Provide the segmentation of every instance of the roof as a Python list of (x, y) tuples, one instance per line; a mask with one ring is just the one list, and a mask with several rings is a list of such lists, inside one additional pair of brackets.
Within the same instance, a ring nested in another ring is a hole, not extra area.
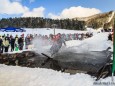
[(5, 32), (26, 32), (26, 30), (21, 28), (9, 27), (5, 28), (0, 28), (0, 31)]

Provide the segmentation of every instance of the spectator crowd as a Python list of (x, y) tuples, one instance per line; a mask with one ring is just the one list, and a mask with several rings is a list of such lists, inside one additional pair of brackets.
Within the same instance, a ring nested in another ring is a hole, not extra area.
[[(20, 35), (21, 36), (17, 35), (14, 36), (9, 34), (3, 34), (5, 35), (0, 35), (0, 53), (7, 52), (11, 51), (11, 52), (15, 51), (22, 50), (25, 48), (25, 49), (29, 49), (29, 45), (33, 45), (33, 40), (35, 39), (39, 39), (46, 40), (50, 41), (51, 44), (51, 41), (55, 41), (55, 40), (57, 36), (57, 34), (55, 35), (52, 34), (48, 35), (34, 34), (35, 35), (31, 34), (27, 34), (27, 36), (24, 36), (24, 34)], [(91, 33), (76, 33), (74, 34), (61, 34), (61, 39), (62, 37), (65, 41), (74, 40), (82, 40), (89, 37), (90, 37), (94, 35)], [(35, 44), (34, 46), (36, 46)]]

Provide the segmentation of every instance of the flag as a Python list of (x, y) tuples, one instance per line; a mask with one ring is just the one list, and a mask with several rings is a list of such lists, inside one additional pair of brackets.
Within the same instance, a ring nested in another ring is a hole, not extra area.
[(114, 18), (114, 22), (113, 33), (113, 60), (112, 71), (112, 75), (114, 75), (115, 69), (115, 33), (114, 35), (115, 31), (115, 20)]

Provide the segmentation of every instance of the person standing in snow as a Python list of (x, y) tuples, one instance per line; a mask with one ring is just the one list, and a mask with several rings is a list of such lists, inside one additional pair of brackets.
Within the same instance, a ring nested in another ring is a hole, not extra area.
[(2, 38), (2, 49), (1, 53), (3, 53), (4, 49), (3, 40), (5, 40), (5, 35), (3, 35)]
[(62, 46), (63, 42), (66, 47), (66, 45), (65, 40), (62, 38), (60, 33), (58, 33), (55, 37), (52, 47), (50, 48), (51, 56), (55, 55), (57, 52), (58, 54), (58, 52)]
[(5, 39), (3, 41), (3, 45), (5, 49), (5, 52), (8, 52), (9, 46), (10, 45), (9, 42), (8, 38), (6, 36)]
[(0, 37), (0, 53), (2, 53), (2, 43), (3, 41), (1, 35)]
[(11, 51), (14, 51), (15, 42), (15, 38), (12, 36), (10, 36), (10, 39)]
[(112, 35), (113, 34), (109, 33), (108, 38), (108, 40), (112, 41)]
[(21, 36), (18, 40), (19, 50), (23, 50), (24, 40), (23, 36), (21, 34)]
[(29, 35), (27, 35), (25, 39), (26, 50), (27, 48), (28, 50), (28, 46), (31, 44), (31, 40)]
[(15, 38), (15, 51), (17, 51), (19, 47), (18, 42), (18, 38)]

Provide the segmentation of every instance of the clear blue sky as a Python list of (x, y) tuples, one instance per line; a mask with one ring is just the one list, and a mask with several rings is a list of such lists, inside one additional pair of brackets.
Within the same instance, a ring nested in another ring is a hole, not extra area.
[(53, 11), (57, 13), (62, 11), (64, 8), (68, 8), (72, 6), (81, 6), (91, 8), (96, 8), (102, 11), (103, 12), (107, 12), (111, 10), (115, 10), (115, 0), (34, 0), (36, 1), (30, 4), (28, 0), (22, 0), (22, 4), (27, 6), (28, 7), (32, 9), (33, 8), (37, 7), (42, 6), (46, 8), (46, 12), (48, 13), (49, 12), (53, 12)]
[[(23, 6), (24, 6), (28, 7), (30, 11), (34, 8), (36, 8), (41, 7), (41, 6), (45, 8), (44, 15), (46, 16), (49, 14), (47, 13), (52, 13), (57, 14), (62, 12), (65, 8), (69, 8), (75, 6), (73, 7), (81, 6), (87, 8), (94, 8), (98, 9), (102, 12), (107, 12), (113, 10), (115, 10), (115, 0), (9, 0), (11, 3), (15, 1), (19, 1), (19, 3)], [(0, 17), (8, 17), (17, 16), (21, 16), (21, 14), (15, 15), (16, 14), (7, 15), (7, 13), (5, 14), (1, 14), (0, 12)], [(34, 1), (32, 2), (30, 4), (30, 1)]]

